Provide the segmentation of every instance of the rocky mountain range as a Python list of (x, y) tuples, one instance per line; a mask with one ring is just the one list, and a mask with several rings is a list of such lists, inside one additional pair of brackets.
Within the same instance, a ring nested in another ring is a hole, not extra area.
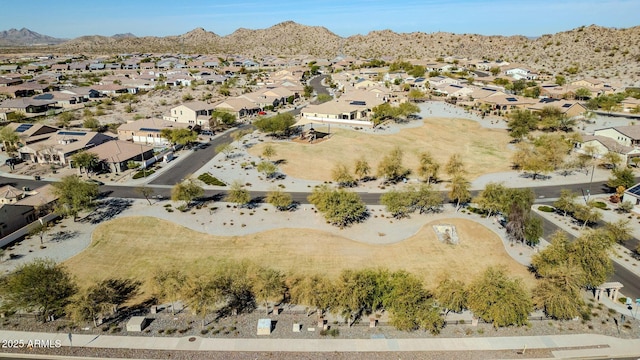
[[(254, 30), (241, 28), (226, 36), (221, 36), (200, 27), (182, 35), (161, 37), (136, 37), (131, 34), (111, 36), (82, 36), (54, 46), (43, 47), (43, 51), (58, 53), (81, 53), (106, 54), (139, 52), (164, 53), (241, 54), (248, 56), (262, 56), (267, 55), (282, 56), (305, 55), (332, 58), (339, 54), (361, 58), (430, 59), (449, 56), (469, 58), (501, 59), (511, 62), (528, 64), (534, 69), (551, 73), (568, 70), (586, 72), (598, 70), (600, 76), (622, 76), (624, 72), (631, 76), (640, 76), (637, 70), (640, 63), (640, 26), (623, 29), (607, 28), (593, 25), (533, 38), (522, 36), (487, 36), (474, 34), (434, 33), (397, 33), (390, 30), (373, 31), (365, 35), (356, 35), (343, 38), (320, 26), (306, 26), (288, 20), (265, 29)], [(26, 50), (13, 47), (0, 50), (4, 52), (33, 51), (33, 47)], [(32, 33), (47, 39), (53, 39), (23, 29), (18, 32)], [(18, 44), (19, 37), (13, 37), (13, 42)]]
[(19, 30), (13, 28), (11, 29), (0, 32), (0, 46), (28, 46), (51, 45), (59, 44), (69, 40), (67, 39), (61, 39), (37, 33), (26, 28), (23, 28)]

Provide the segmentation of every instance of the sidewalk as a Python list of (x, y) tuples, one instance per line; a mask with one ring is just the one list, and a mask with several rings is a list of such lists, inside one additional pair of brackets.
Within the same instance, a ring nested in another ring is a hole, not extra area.
[(636, 356), (640, 354), (640, 339), (625, 340), (602, 335), (588, 335), (584, 334), (568, 335), (513, 337), (473, 338), (398, 339), (272, 339), (267, 336), (263, 339), (213, 339), (194, 336), (181, 338), (161, 337), (90, 335), (59, 333), (55, 334), (32, 332), (0, 331), (0, 338), (7, 340), (22, 340), (26, 344), (38, 340), (69, 347), (146, 349), (172, 351), (212, 351), (277, 352), (310, 352), (314, 353), (341, 352), (423, 352), (446, 351), (478, 351), (540, 349), (563, 349), (552, 352), (556, 358), (607, 357)]

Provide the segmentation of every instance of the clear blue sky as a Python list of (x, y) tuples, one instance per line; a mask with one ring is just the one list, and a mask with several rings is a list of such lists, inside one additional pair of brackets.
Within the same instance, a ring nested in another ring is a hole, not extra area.
[(320, 25), (343, 37), (358, 34), (365, 34), (373, 30), (391, 29), (397, 32), (431, 32), (476, 33), (486, 35), (518, 35), (534, 36), (568, 30), (583, 25), (594, 24), (609, 27), (625, 28), (640, 25), (640, 0), (422, 0), (295, 0), (272, 1), (238, 0), (128, 0), (84, 1), (59, 0), (53, 1), (23, 0), (15, 1), (3, 0), (0, 30), (25, 27), (42, 34), (63, 38), (71, 38), (84, 35), (111, 35), (130, 32), (137, 36), (157, 36), (180, 35), (200, 26), (219, 35), (226, 35), (241, 27), (252, 29), (266, 28), (288, 19), (306, 25)]

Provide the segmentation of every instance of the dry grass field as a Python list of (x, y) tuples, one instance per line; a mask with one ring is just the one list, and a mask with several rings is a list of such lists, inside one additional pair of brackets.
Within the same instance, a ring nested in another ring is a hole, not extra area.
[[(334, 277), (344, 269), (353, 268), (382, 267), (394, 270), (403, 269), (419, 275), (429, 287), (434, 286), (445, 274), (467, 282), (490, 265), (505, 269), (509, 275), (522, 277), (527, 285), (532, 286), (534, 280), (524, 267), (510, 258), (497, 235), (478, 223), (463, 219), (438, 220), (427, 224), (413, 236), (401, 242), (388, 245), (376, 245), (361, 243), (321, 231), (313, 230), (281, 229), (244, 236), (224, 237), (197, 232), (159, 218), (139, 216), (119, 218), (98, 226), (93, 234), (93, 241), (89, 248), (64, 263), (82, 286), (112, 276), (135, 278), (144, 281), (149, 280), (157, 269), (176, 266), (190, 273), (204, 273), (218, 262), (225, 259), (239, 260), (246, 259), (258, 264), (275, 268), (294, 274), (312, 274), (319, 273)], [(439, 242), (431, 226), (436, 223), (456, 225), (461, 244), (456, 246), (448, 245)], [(148, 283), (142, 287), (147, 294), (150, 289)]]
[[(354, 162), (363, 155), (367, 159), (375, 174), (378, 162), (397, 145), (404, 151), (404, 166), (415, 172), (418, 164), (418, 154), (428, 150), (440, 164), (444, 165), (452, 153), (461, 153), (471, 180), (483, 174), (510, 170), (510, 151), (507, 146), (510, 139), (505, 130), (483, 128), (476, 122), (469, 120), (445, 118), (426, 118), (422, 127), (402, 129), (399, 133), (386, 135), (369, 134), (351, 130), (331, 128), (331, 139), (314, 144), (293, 142), (272, 142), (277, 154), (276, 159), (285, 159), (286, 163), (280, 166), (282, 171), (292, 177), (309, 180), (330, 181), (332, 168), (339, 162), (346, 164), (353, 171)], [(259, 156), (266, 143), (262, 143), (248, 150), (252, 155)], [(325, 126), (314, 126), (322, 132)], [(446, 176), (441, 172), (441, 176)]]

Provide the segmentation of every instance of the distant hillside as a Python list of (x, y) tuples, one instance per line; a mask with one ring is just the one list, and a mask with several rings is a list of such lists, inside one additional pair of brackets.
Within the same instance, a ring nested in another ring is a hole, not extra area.
[[(637, 69), (640, 64), (640, 26), (626, 29), (607, 28), (593, 25), (534, 38), (523, 36), (486, 36), (474, 34), (432, 33), (397, 33), (390, 30), (373, 31), (365, 35), (358, 35), (342, 38), (323, 27), (302, 25), (288, 20), (265, 29), (254, 30), (241, 28), (229, 35), (222, 37), (214, 33), (198, 28), (180, 36), (154, 37), (137, 37), (127, 34), (110, 37), (98, 36), (83, 36), (55, 46), (45, 47), (44, 52), (105, 54), (126, 52), (183, 53), (212, 54), (242, 54), (247, 56), (282, 55), (309, 55), (328, 58), (341, 54), (362, 58), (387, 57), (398, 59), (434, 59), (438, 57), (455, 56), (466, 58), (502, 59), (511, 62), (526, 64), (536, 70), (553, 74), (564, 71), (602, 77), (621, 76), (631, 78), (640, 76)], [(3, 52), (22, 50), (13, 48)]]
[(13, 28), (8, 30), (0, 32), (0, 46), (25, 46), (48, 45), (53, 45), (65, 42), (68, 39), (61, 39), (43, 35), (25, 28), (18, 30)]

